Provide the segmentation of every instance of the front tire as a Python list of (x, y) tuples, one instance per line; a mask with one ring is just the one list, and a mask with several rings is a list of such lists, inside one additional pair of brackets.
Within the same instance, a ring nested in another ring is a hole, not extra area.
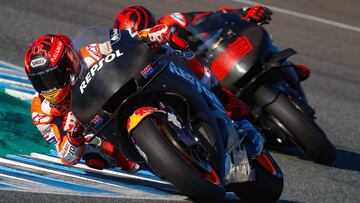
[[(145, 154), (150, 167), (160, 176), (165, 178), (172, 183), (182, 192), (194, 200), (209, 201), (224, 201), (226, 191), (220, 183), (215, 184), (207, 180), (204, 175), (187, 161), (175, 148), (168, 140), (164, 134), (164, 130), (168, 133), (175, 133), (165, 127), (165, 129), (161, 127), (161, 120), (157, 118), (149, 117), (142, 121), (132, 132), (132, 135), (137, 145)], [(214, 174), (206, 174), (210, 176), (218, 175), (216, 173)]]
[(290, 139), (292, 141), (297, 145), (317, 163), (329, 165), (335, 160), (336, 156), (336, 150), (332, 143), (327, 139), (326, 135), (319, 126), (315, 123), (313, 119), (308, 116), (303, 112), (296, 108), (295, 104), (291, 102), (289, 98), (283, 94), (279, 94), (278, 98), (272, 103), (266, 107), (266, 112), (278, 122), (282, 125), (283, 129)]

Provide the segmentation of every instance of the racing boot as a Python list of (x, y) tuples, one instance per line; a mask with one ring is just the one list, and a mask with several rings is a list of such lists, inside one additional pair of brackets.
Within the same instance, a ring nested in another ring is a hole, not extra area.
[(123, 153), (116, 150), (113, 144), (108, 141), (92, 135), (91, 135), (84, 138), (88, 140), (83, 157), (86, 165), (92, 168), (98, 169), (103, 170), (101, 169), (114, 168), (119, 167), (126, 172), (134, 173), (141, 169), (139, 165), (133, 162), (128, 160), (123, 154)]

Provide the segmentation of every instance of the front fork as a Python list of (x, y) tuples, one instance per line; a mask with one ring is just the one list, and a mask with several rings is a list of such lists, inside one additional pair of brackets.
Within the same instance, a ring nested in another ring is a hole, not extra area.
[(246, 119), (243, 119), (238, 121), (234, 122), (234, 126), (245, 146), (249, 158), (254, 158), (260, 154), (263, 148), (264, 144), (264, 138), (260, 131), (252, 124)]
[(300, 85), (300, 92), (297, 90), (285, 80), (278, 80), (277, 82), (273, 83), (264, 84), (257, 89), (254, 94), (255, 104), (256, 102), (255, 108), (253, 108), (252, 113), (256, 120), (258, 120), (262, 128), (270, 132), (274, 135), (277, 141), (281, 143), (283, 142), (287, 142), (287, 136), (283, 133), (285, 129), (279, 121), (271, 115), (266, 113), (267, 105), (271, 104), (277, 100), (279, 94), (283, 94), (287, 96), (299, 110), (303, 112), (312, 118), (316, 118), (314, 116), (315, 112), (313, 108), (309, 106), (303, 93), (302, 89)]
[(280, 90), (285, 93), (288, 92), (288, 94), (295, 96), (300, 100), (306, 103), (307, 103), (307, 99), (300, 82), (300, 80), (298, 75), (294, 69), (294, 64), (290, 62), (286, 61), (283, 66), (287, 68), (281, 69), (280, 68), (279, 73), (284, 80), (279, 81), (278, 85)]
[(253, 181), (255, 180), (255, 171), (251, 169), (249, 159), (254, 159), (262, 152), (264, 143), (264, 138), (259, 132), (250, 122), (245, 119), (241, 120), (242, 121), (233, 122), (234, 130), (231, 136), (234, 138), (230, 144), (228, 141), (228, 145), (231, 146), (226, 152), (225, 167), (225, 184)]
[(297, 89), (293, 89), (295, 88), (284, 81), (280, 81), (277, 85), (279, 90), (288, 97), (299, 110), (303, 112), (307, 115), (312, 118), (315, 118), (315, 111), (308, 103), (306, 97), (300, 84), (298, 84)]

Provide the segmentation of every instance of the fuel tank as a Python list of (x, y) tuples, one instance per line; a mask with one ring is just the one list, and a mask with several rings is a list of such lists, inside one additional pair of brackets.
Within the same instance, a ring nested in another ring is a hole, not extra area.
[[(230, 14), (223, 14), (219, 15), (214, 15), (210, 21), (215, 23), (211, 26), (204, 26), (205, 22), (198, 25), (197, 24), (198, 30), (203, 30), (202, 34), (212, 41), (207, 46), (206, 52), (202, 55), (205, 59), (205, 63), (217, 77), (222, 85), (232, 90), (237, 89), (242, 82), (250, 79), (254, 73), (259, 72), (263, 63), (267, 61), (274, 49), (269, 34), (263, 27), (241, 20), (238, 15)], [(219, 29), (216, 33), (215, 29)], [(218, 28), (214, 27), (215, 24)]]

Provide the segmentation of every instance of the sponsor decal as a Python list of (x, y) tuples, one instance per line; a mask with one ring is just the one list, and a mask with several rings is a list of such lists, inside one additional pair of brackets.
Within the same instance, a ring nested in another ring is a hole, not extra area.
[(45, 114), (41, 114), (36, 112), (33, 112), (32, 115), (32, 119), (35, 124), (45, 124), (49, 123), (52, 119), (52, 117)]
[(50, 144), (56, 146), (58, 142), (55, 136), (51, 137), (51, 138), (47, 140)]
[(100, 71), (104, 64), (105, 63), (109, 63), (113, 61), (114, 59), (119, 57), (123, 55), (124, 53), (119, 50), (114, 51), (116, 52), (111, 53), (104, 58), (103, 58), (97, 63), (92, 66), (89, 71), (80, 85), (80, 93), (83, 94), (84, 92), (84, 91), (90, 82), (91, 80), (95, 75), (97, 71)]
[(43, 58), (45, 57), (42, 57), (34, 59), (30, 62), (30, 66), (33, 68), (34, 68), (38, 67), (43, 66), (47, 63), (47, 59)]
[(179, 68), (174, 64), (171, 61), (170, 66), (170, 70), (172, 73), (177, 75), (181, 77), (189, 82), (196, 87), (196, 89), (199, 93), (204, 95), (205, 94), (207, 98), (209, 98), (212, 103), (213, 104), (220, 110), (224, 112), (225, 112), (224, 108), (222, 104), (216, 96), (208, 89), (198, 80), (195, 78), (189, 73), (181, 68)]
[(112, 32), (110, 36), (111, 43), (114, 43), (120, 40), (120, 34), (118, 29), (112, 29)]
[(55, 87), (53, 88), (48, 90), (42, 91), (41, 90), (41, 94), (48, 94), (53, 92), (59, 89)]
[(55, 145), (59, 142), (57, 142), (55, 134), (51, 126), (48, 127), (48, 128), (41, 132), (41, 133), (45, 139), (46, 140), (47, 140), (50, 144)]
[(98, 48), (97, 44), (90, 44), (92, 45), (88, 45), (86, 48), (87, 51), (91, 53), (99, 59), (100, 58), (101, 58), (99, 46)]
[(52, 108), (50, 103), (49, 101), (45, 99), (41, 104), (41, 111), (46, 114), (49, 115), (51, 115), (51, 108)]
[(50, 54), (51, 56), (50, 61), (52, 65), (55, 65), (56, 63), (59, 59), (64, 48), (64, 44), (62, 42), (58, 41), (58, 42), (55, 49), (50, 51), (54, 53)]
[(221, 53), (212, 63), (211, 70), (217, 77), (220, 81), (223, 80), (230, 71), (236, 62), (242, 58), (247, 54), (254, 48), (246, 36), (241, 36), (243, 37), (239, 37), (226, 48), (226, 50)]
[(171, 17), (183, 27), (185, 27), (187, 24), (187, 22), (183, 14), (179, 13), (174, 13), (169, 16)]
[(141, 71), (141, 75), (145, 78), (147, 78), (149, 74), (150, 75), (154, 70), (154, 68), (150, 65), (149, 64), (146, 68)]
[(63, 148), (60, 153), (60, 157), (61, 157), (63, 161), (68, 162), (70, 163), (74, 161), (78, 158), (77, 156), (80, 152), (80, 148), (76, 148), (67, 140), (65, 143)]
[(95, 118), (94, 118), (89, 122), (97, 126), (101, 124), (103, 122), (103, 118), (102, 118), (98, 115), (96, 115)]
[(76, 78), (75, 74), (70, 74), (70, 83), (72, 87), (76, 82), (77, 78)]
[(157, 109), (158, 108), (150, 107), (142, 107), (138, 109), (128, 118), (127, 125), (127, 129), (129, 133), (133, 128), (137, 126), (140, 121), (148, 115), (149, 115), (155, 112), (163, 113), (167, 113), (165, 111)]

